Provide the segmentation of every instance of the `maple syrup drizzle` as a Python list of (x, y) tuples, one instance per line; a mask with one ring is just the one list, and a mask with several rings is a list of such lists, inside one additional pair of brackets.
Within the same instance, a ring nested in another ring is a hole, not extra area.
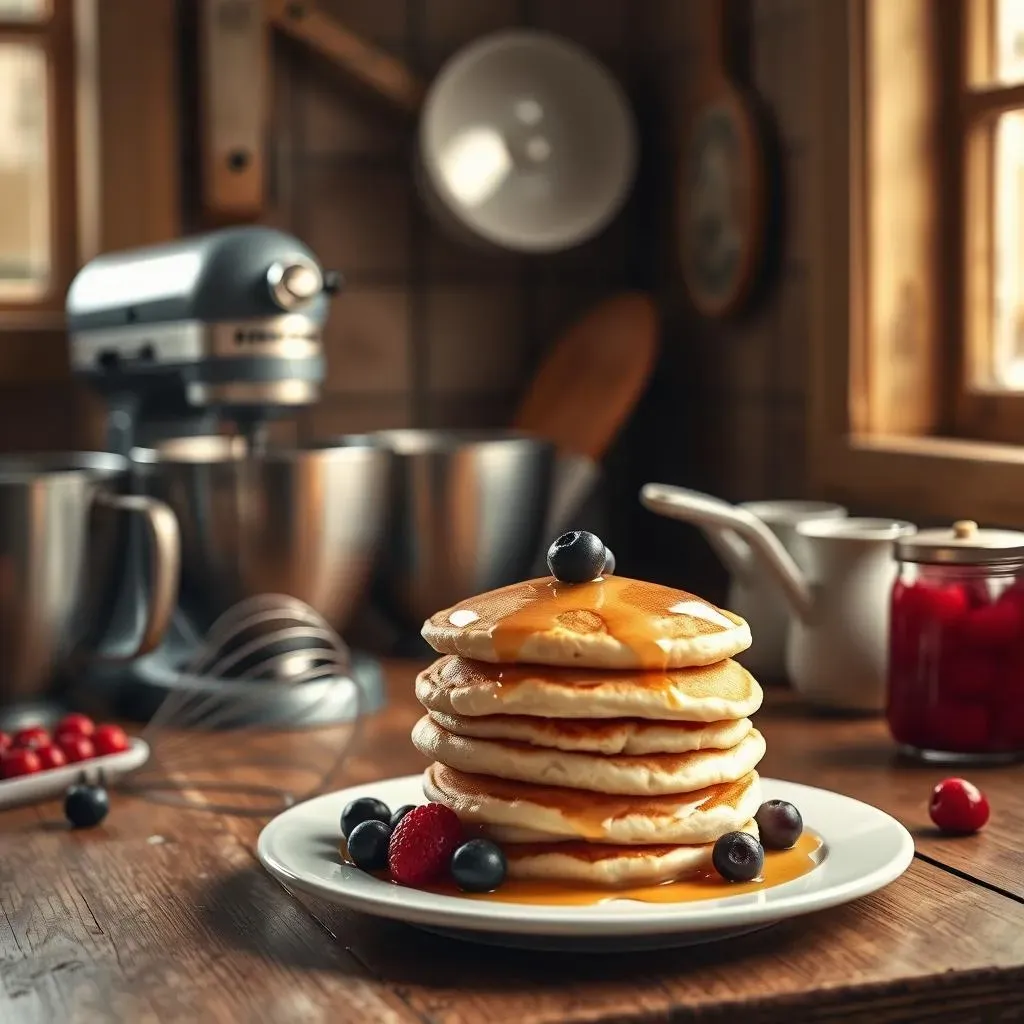
[(634, 652), (639, 667), (655, 669), (666, 668), (668, 642), (679, 638), (716, 634), (736, 627), (723, 612), (692, 594), (666, 587), (616, 576), (606, 576), (587, 583), (567, 584), (548, 577), (510, 586), (462, 602), (447, 613), (448, 625), (457, 629), (469, 627), (488, 630), (498, 662), (516, 662), (522, 646), (531, 636), (561, 627), (580, 634), (607, 633)]
[[(681, 880), (648, 886), (610, 888), (571, 883), (509, 879), (496, 892), (479, 894), (464, 893), (453, 884), (425, 887), (424, 891), (464, 899), (537, 905), (576, 906), (598, 905), (620, 900), (668, 904), (693, 902), (763, 891), (806, 876), (820, 864), (823, 858), (824, 843), (819, 834), (806, 829), (793, 848), (785, 851), (766, 851), (763, 870), (759, 878), (747, 883), (726, 881), (710, 867), (700, 873)], [(344, 841), (340, 844), (343, 862), (351, 864)], [(389, 881), (385, 873), (375, 876), (384, 881)], [(638, 855), (642, 855), (643, 847), (638, 847)]]

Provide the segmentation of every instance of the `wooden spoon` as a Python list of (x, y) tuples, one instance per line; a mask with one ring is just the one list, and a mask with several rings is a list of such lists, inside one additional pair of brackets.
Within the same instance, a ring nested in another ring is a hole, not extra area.
[(736, 15), (735, 4), (722, 0), (701, 0), (700, 11), (704, 22), (702, 50), (706, 55), (700, 87), (704, 100), (692, 125), (682, 163), (680, 218), (681, 262), (685, 283), (695, 308), (704, 316), (717, 317), (738, 311), (750, 297), (763, 262), (765, 241), (767, 177), (765, 147), (758, 112), (730, 53), (729, 15)]
[(582, 455), (597, 461), (603, 456), (640, 398), (654, 365), (658, 340), (658, 315), (650, 295), (627, 292), (602, 301), (568, 329), (555, 343), (528, 389), (512, 424), (515, 428), (552, 441), (560, 454)]

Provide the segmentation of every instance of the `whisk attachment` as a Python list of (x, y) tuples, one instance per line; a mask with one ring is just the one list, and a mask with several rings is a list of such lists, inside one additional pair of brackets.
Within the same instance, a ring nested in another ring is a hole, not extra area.
[(241, 601), (219, 617), (192, 655), (186, 659), (175, 684), (142, 734), (152, 748), (149, 764), (131, 779), (131, 787), (156, 800), (204, 810), (252, 816), (271, 815), (322, 790), (336, 772), (356, 736), (365, 701), (350, 649), (323, 618), (305, 603), (287, 595), (260, 595)]

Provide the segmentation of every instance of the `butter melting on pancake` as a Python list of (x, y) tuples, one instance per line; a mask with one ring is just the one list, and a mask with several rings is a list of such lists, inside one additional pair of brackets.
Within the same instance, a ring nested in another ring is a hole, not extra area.
[(618, 576), (608, 576), (583, 584), (567, 584), (548, 577), (516, 584), (470, 598), (432, 616), (423, 626), (422, 635), (436, 651), (491, 663), (525, 663), (605, 669), (635, 669), (658, 670), (708, 665), (733, 656), (748, 648), (752, 639), (746, 621), (684, 591)]
[(509, 740), (549, 749), (607, 755), (634, 755), (684, 752), (711, 749), (727, 749), (740, 742), (753, 729), (749, 718), (714, 722), (665, 722), (631, 718), (613, 719), (562, 719), (534, 716), (499, 714), (471, 717), (432, 711), (429, 717), (443, 729), (458, 736), (482, 739)]
[(648, 672), (604, 672), (597, 670), (498, 665), (449, 656), (440, 658), (416, 676), (415, 696), (428, 710), (458, 716), (523, 715), (558, 719), (623, 718), (694, 723), (727, 721), (745, 718), (757, 711), (764, 697), (761, 688), (747, 670), (731, 659), (711, 666)]

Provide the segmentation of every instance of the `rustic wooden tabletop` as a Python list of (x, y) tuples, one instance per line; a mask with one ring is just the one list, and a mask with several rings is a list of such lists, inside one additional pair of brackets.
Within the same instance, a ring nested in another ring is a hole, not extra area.
[[(972, 773), (990, 797), (994, 817), (983, 834), (965, 839), (944, 839), (929, 828), (925, 801), (942, 770), (897, 766), (882, 722), (810, 718), (784, 689), (771, 688), (757, 722), (769, 741), (764, 774), (819, 785), (872, 802), (899, 817), (915, 835), (919, 855), (902, 879), (873, 896), (738, 939), (689, 950), (611, 956), (532, 954), (458, 943), (293, 896), (262, 871), (253, 852), (261, 821), (172, 808), (120, 793), (103, 828), (73, 833), (63, 823), (57, 802), (0, 814), (0, 1020), (5, 1024), (77, 1022), (356, 1022), (437, 1024), (717, 1020), (742, 1012), (744, 1024), (762, 1021), (992, 1021), (1024, 1018), (1024, 780), (1019, 767)], [(413, 664), (388, 665), (389, 705), (368, 722), (337, 780), (339, 786), (414, 771), (423, 764), (407, 736), (420, 711), (412, 696)]]

